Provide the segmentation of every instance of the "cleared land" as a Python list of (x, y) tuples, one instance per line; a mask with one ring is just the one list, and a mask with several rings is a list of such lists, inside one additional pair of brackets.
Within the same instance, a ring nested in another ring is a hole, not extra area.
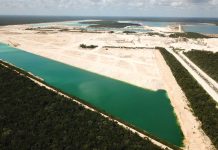
[(191, 109), (190, 104), (187, 99), (184, 92), (183, 92), (181, 88), (178, 84), (171, 70), (165, 61), (163, 56), (161, 55), (160, 51), (156, 51), (157, 57), (159, 57), (158, 61), (160, 66), (163, 78), (164, 81), (165, 79), (165, 85), (166, 89), (168, 92), (168, 96), (170, 97), (172, 106), (175, 108), (174, 110), (177, 116), (178, 120), (181, 124), (181, 126), (184, 136), (185, 134), (185, 139), (184, 144), (185, 142), (185, 148), (183, 149), (192, 149), (205, 150), (214, 149), (210, 140), (207, 136), (206, 137), (204, 132), (201, 128), (201, 124), (199, 121), (193, 114), (192, 107)]
[[(32, 53), (52, 59), (84, 69), (133, 84), (141, 87), (151, 89), (153, 90), (164, 89), (168, 91), (173, 106), (177, 115), (185, 137), (185, 145), (187, 149), (192, 147), (204, 150), (205, 149), (211, 149), (210, 145), (210, 141), (200, 130), (201, 127), (199, 122), (195, 120), (195, 118), (191, 112), (187, 107), (188, 105), (186, 101), (182, 101), (183, 92), (180, 90), (174, 90), (178, 85), (173, 78), (170, 71), (160, 66), (162, 61), (154, 48), (156, 46), (160, 46), (168, 48), (171, 47), (190, 50), (191, 49), (204, 49), (208, 51), (217, 51), (217, 47), (218, 39), (215, 38), (211, 39), (191, 39), (185, 40), (178, 38), (169, 38), (167, 33), (164, 33), (164, 36), (154, 35), (150, 36), (145, 34), (131, 34), (127, 35), (122, 33), (110, 33), (106, 32), (92, 33), (82, 32), (78, 30), (71, 31), (73, 30), (69, 29), (63, 32), (62, 33), (61, 28), (67, 28), (59, 26), (56, 30), (55, 28), (47, 30), (48, 29), (25, 30), (31, 26), (9, 26), (0, 28), (0, 41), (11, 45)], [(98, 47), (94, 49), (86, 49), (80, 48), (80, 44), (93, 45), (97, 45)], [(162, 76), (164, 71), (166, 75), (170, 75), (167, 79)], [(159, 33), (159, 28), (154, 29)], [(184, 109), (186, 109), (188, 113), (184, 113)], [(162, 29), (165, 31), (169, 29)]]
[[(138, 36), (134, 35), (129, 35), (127, 38), (126, 35), (112, 34), (105, 33), (101, 34), (93, 33), (68, 33), (70, 32), (63, 33), (63, 32), (47, 34), (41, 34), (34, 31), (23, 31), (27, 33), (21, 34), (14, 34), (12, 37), (10, 34), (5, 36), (1, 36), (2, 40), (9, 44), (14, 43), (19, 48), (32, 53), (49, 58), (77, 67), (113, 78), (126, 82), (128, 82), (138, 86), (153, 90), (164, 89), (162, 79), (156, 62), (155, 49), (145, 49), (137, 50), (133, 48), (137, 46), (134, 40)], [(95, 49), (84, 49), (80, 47), (80, 44), (93, 45), (99, 46)], [(117, 46), (118, 48), (108, 48), (104, 48), (104, 46)], [(131, 48), (127, 49), (119, 48), (123, 46), (127, 46)]]
[(177, 61), (175, 57), (164, 49), (160, 47), (160, 51), (164, 57), (167, 63), (171, 69), (178, 83), (184, 92), (191, 105), (192, 108), (195, 114), (201, 122), (202, 124), (202, 128), (208, 136), (209, 136), (216, 148), (218, 148), (218, 143), (217, 139), (218, 135), (218, 124), (218, 110), (216, 107), (217, 104), (206, 92), (198, 83), (181, 64)]
[(213, 99), (214, 101), (218, 102), (218, 84), (209, 76), (204, 72), (196, 65), (187, 57), (184, 55), (182, 51), (178, 52), (174, 52), (173, 50), (169, 50), (168, 48), (168, 51), (172, 53), (176, 58), (188, 71), (202, 87)]

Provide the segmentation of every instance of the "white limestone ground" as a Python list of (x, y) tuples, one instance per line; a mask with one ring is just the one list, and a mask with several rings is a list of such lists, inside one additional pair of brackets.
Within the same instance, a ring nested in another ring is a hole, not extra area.
[[(185, 149), (197, 149), (202, 150), (207, 149), (213, 149), (211, 142), (201, 129), (200, 124), (193, 115), (191, 111), (188, 107), (188, 102), (184, 99), (184, 94), (179, 87), (162, 57), (155, 49), (148, 48), (140, 49), (133, 49), (136, 47), (153, 47), (158, 46), (168, 48), (172, 47), (189, 50), (192, 49), (197, 49), (218, 52), (218, 38), (212, 39), (206, 39), (196, 40), (188, 39), (188, 41), (184, 41), (183, 39), (175, 39), (167, 37), (152, 36), (148, 36), (144, 34), (134, 34), (128, 35), (121, 33), (89, 33), (75, 32), (45, 31), (41, 32), (32, 30), (24, 30), (30, 26), (26, 25), (20, 25), (18, 26), (10, 26), (0, 27), (0, 42), (6, 43), (32, 53), (52, 59), (77, 67), (129, 83), (145, 88), (154, 90), (165, 89), (169, 95), (185, 137)], [(93, 45), (98, 45), (99, 47), (95, 49), (83, 49), (79, 47), (80, 44)], [(159, 28), (155, 31), (161, 33), (165, 31), (169, 30), (164, 28), (161, 31)], [(104, 48), (104, 46), (113, 46), (116, 48)], [(133, 48), (118, 48), (124, 46)]]

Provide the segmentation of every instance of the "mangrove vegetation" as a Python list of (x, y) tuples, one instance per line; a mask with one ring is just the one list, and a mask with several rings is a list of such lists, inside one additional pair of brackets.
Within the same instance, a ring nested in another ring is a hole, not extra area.
[(90, 24), (89, 27), (98, 28), (124, 28), (128, 26), (141, 26), (140, 24), (130, 23), (121, 23), (117, 21), (87, 21), (85, 22), (79, 22), (82, 24)]

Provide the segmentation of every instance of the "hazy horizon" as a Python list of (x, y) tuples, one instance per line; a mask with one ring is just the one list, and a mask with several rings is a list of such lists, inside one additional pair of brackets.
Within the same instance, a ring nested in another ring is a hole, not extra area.
[(218, 15), (217, 17), (212, 17), (208, 16), (206, 17), (196, 16), (198, 17), (194, 16), (181, 17), (169, 16), (118, 16), (120, 15), (114, 16), (106, 15), (102, 16), (98, 15), (100, 16), (88, 15), (45, 15), (47, 14), (43, 15), (33, 15), (17, 14), (0, 14), (0, 16), (17, 16), (32, 17), (100, 17), (98, 18), (102, 17), (111, 18), (109, 17), (120, 18), (132, 18), (130, 17), (135, 18), (133, 17), (138, 18), (194, 18), (198, 19), (196, 18), (214, 19), (218, 19)]
[(18, 15), (41, 16), (93, 16), (97, 16), (104, 17), (102, 16), (125, 17), (181, 17), (214, 18), (218, 18), (218, 0), (133, 0), (135, 1), (127, 0), (73, 0), (37, 0), (33, 1), (27, 0), (0, 0), (0, 15)]

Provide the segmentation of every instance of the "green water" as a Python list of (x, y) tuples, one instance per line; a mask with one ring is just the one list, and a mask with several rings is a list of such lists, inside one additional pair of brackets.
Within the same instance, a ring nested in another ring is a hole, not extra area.
[(141, 88), (116, 80), (99, 75), (74, 67), (61, 63), (42, 57), (17, 49), (8, 46), (0, 43), (0, 59), (11, 63), (39, 77), (44, 79), (45, 82), (73, 96), (79, 97), (81, 99), (103, 111), (131, 124), (138, 128), (143, 130), (168, 142), (178, 146), (182, 146), (183, 136), (180, 128), (176, 120), (172, 107), (165, 91), (162, 90), (158, 91), (152, 91)]

